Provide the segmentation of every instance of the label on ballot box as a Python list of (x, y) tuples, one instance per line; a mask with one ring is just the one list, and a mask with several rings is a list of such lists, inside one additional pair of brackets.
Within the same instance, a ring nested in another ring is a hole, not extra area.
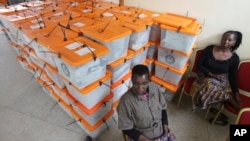
[(250, 135), (250, 124), (248, 125), (230, 125), (230, 141), (249, 141)]

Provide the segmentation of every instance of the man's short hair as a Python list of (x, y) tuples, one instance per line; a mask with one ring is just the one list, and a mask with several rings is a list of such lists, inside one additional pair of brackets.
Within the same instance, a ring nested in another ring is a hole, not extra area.
[(147, 66), (139, 64), (139, 65), (134, 66), (132, 70), (132, 78), (137, 75), (138, 76), (147, 75), (148, 77), (149, 78), (150, 78), (149, 74), (149, 70)]

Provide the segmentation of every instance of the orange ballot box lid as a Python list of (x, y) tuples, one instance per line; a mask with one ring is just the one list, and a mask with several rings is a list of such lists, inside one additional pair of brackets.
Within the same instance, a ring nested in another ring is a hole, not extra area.
[(79, 34), (78, 33), (67, 28), (59, 24), (58, 24), (53, 27), (43, 28), (44, 29), (39, 29), (26, 33), (27, 37), (29, 37), (31, 39), (36, 39), (37, 42), (45, 47), (49, 48), (50, 47), (54, 45), (60, 44), (61, 43), (79, 36)]
[[(134, 32), (140, 32), (146, 29), (147, 29), (147, 27), (152, 25), (153, 23), (153, 21), (151, 20), (146, 19), (142, 18), (138, 17), (140, 16), (134, 16), (136, 17), (130, 16), (132, 17), (126, 17), (118, 21), (119, 25), (123, 27), (125, 27), (132, 30)], [(136, 14), (139, 15), (139, 14), (140, 13)]]
[(109, 52), (109, 49), (106, 47), (90, 40), (84, 37), (78, 37), (73, 40), (69, 40), (59, 45), (51, 47), (51, 50), (58, 53), (60, 58), (72, 66), (79, 66), (79, 65), (87, 63), (87, 62), (95, 60), (95, 58), (103, 56)]
[(79, 33), (82, 32), (83, 29), (88, 28), (95, 25), (102, 23), (101, 21), (95, 20), (90, 18), (84, 17), (80, 17), (78, 18), (70, 19), (66, 19), (60, 22), (60, 24), (75, 31)]
[(103, 22), (105, 23), (95, 25), (90, 27), (86, 29), (83, 29), (82, 32), (88, 36), (89, 36), (95, 40), (102, 41), (100, 42), (108, 43), (126, 36), (131, 34), (133, 32), (127, 28), (122, 27), (115, 23), (109, 22)]
[(177, 28), (179, 27), (186, 28), (191, 24), (197, 20), (194, 18), (189, 17), (176, 14), (172, 13), (164, 13), (159, 16), (155, 18), (154, 19), (155, 22), (169, 26)]

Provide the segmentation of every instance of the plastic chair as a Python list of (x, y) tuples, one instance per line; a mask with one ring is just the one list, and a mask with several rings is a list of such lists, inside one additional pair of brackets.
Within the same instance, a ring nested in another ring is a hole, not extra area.
[(240, 125), (249, 125), (250, 123), (250, 106), (249, 108), (245, 108), (241, 109), (237, 117), (236, 122), (235, 124)]
[[(238, 125), (249, 125), (250, 123), (250, 108), (245, 108), (241, 109), (237, 117), (235, 124)], [(226, 139), (226, 141), (229, 141), (229, 134)]]
[(128, 138), (126, 134), (122, 132), (123, 137), (124, 141), (128, 141)]
[(194, 60), (192, 64), (191, 65), (191, 69), (189, 75), (185, 81), (182, 88), (180, 95), (178, 100), (177, 107), (179, 107), (182, 99), (183, 94), (185, 94), (189, 95), (191, 88), (192, 84), (196, 78), (198, 71), (197, 65), (196, 65), (199, 58), (203, 50), (203, 48), (198, 48), (200, 49), (196, 49), (195, 52)]
[[(239, 96), (241, 100), (242, 104), (242, 107), (240, 108), (250, 108), (250, 72), (250, 60), (244, 60), (240, 62), (238, 70), (238, 88), (244, 91), (240, 91)], [(238, 114), (238, 112), (232, 107), (228, 104), (223, 102), (218, 112), (213, 120), (211, 124), (214, 124), (217, 119), (219, 116), (224, 107), (229, 111), (235, 114)]]

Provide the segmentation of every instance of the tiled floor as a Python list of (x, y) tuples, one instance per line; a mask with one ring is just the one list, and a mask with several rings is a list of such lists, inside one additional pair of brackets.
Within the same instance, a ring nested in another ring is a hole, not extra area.
[[(7, 39), (2, 31), (0, 31), (0, 88), (0, 141), (76, 141), (83, 141), (86, 135), (77, 124), (65, 126), (73, 121), (57, 104), (54, 108), (52, 108), (55, 102), (52, 98), (45, 94), (41, 87), (38, 84), (32, 77), (31, 73), (24, 71), (16, 60), (16, 53), (13, 48), (10, 47)], [(229, 125), (225, 126), (211, 125), (203, 119), (204, 111), (198, 111), (195, 113), (191, 112), (189, 98), (184, 95), (183, 102), (179, 109), (176, 108), (177, 98), (178, 94), (174, 99), (174, 100), (168, 103), (168, 107), (169, 125), (179, 141), (224, 141), (229, 131)], [(101, 141), (123, 141), (121, 131), (117, 129), (117, 125), (114, 120), (113, 126), (96, 140)], [(226, 113), (230, 118), (230, 123), (233, 123), (236, 117), (230, 113)]]

